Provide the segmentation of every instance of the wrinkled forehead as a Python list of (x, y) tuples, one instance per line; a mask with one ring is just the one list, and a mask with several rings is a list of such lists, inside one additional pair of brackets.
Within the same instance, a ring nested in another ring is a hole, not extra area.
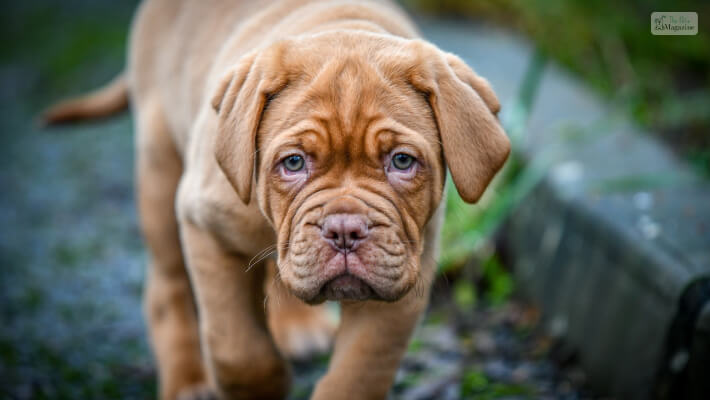
[[(278, 137), (282, 139), (307, 131), (316, 126), (322, 131), (327, 131), (331, 147), (346, 146), (376, 131), (388, 131), (390, 135), (381, 135), (381, 139), (387, 139), (394, 135), (399, 140), (419, 141), (421, 145), (437, 146), (439, 141), (433, 114), (425, 98), (408, 84), (403, 74), (398, 74), (392, 60), (382, 55), (387, 53), (386, 43), (379, 42), (371, 45), (376, 49), (369, 49), (365, 40), (364, 43), (320, 43), (319, 47), (310, 43), (302, 48), (291, 49), (289, 57), (299, 59), (299, 62), (286, 63), (286, 68), (291, 68), (288, 85), (270, 101), (263, 118), (260, 131), (260, 144), (267, 145)], [(391, 51), (397, 53), (399, 47)], [(397, 42), (391, 46), (400, 46)]]

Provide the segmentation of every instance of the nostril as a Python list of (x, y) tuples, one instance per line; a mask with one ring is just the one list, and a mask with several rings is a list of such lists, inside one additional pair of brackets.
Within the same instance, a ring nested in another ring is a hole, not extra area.
[(322, 228), (322, 235), (327, 240), (335, 247), (341, 250), (353, 250), (358, 244), (358, 243), (367, 237), (368, 230), (367, 221), (364, 216), (353, 214), (332, 214), (325, 218)]

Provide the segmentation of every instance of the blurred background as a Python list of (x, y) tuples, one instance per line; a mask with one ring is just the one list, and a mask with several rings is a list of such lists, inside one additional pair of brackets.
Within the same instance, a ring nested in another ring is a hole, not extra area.
[[(608, 398), (709, 398), (707, 367), (710, 363), (710, 50), (710, 3), (698, 1), (638, 0), (624, 2), (564, 0), (403, 0), (427, 39), (465, 59), (478, 73), (490, 80), (503, 104), (501, 120), (514, 144), (513, 157), (477, 206), (464, 205), (450, 185), (440, 268), (429, 311), (410, 346), (391, 396), (395, 399), (526, 398), (567, 399)], [(4, 3), (0, 26), (3, 39), (0, 55), (0, 397), (9, 399), (148, 398), (156, 396), (155, 368), (147, 345), (140, 307), (145, 255), (138, 228), (133, 197), (133, 146), (130, 114), (95, 123), (40, 130), (34, 119), (40, 110), (58, 99), (84, 92), (108, 81), (123, 68), (127, 33), (137, 1), (48, 0)], [(692, 11), (698, 14), (699, 34), (691, 36), (651, 35), (653, 11)], [(305, 399), (328, 362), (326, 356), (296, 364), (293, 399)]]

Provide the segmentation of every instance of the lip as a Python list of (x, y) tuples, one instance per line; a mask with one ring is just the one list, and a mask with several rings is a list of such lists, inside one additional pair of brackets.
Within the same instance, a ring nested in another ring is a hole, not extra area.
[(328, 281), (322, 286), (319, 292), (318, 297), (328, 300), (340, 301), (345, 300), (349, 300), (360, 301), (378, 298), (376, 292), (363, 280), (349, 273), (343, 273)]
[[(320, 282), (305, 291), (297, 290), (293, 292), (307, 304), (319, 304), (327, 300), (336, 301), (364, 301), (369, 300), (389, 302), (397, 301), (412, 288), (408, 287), (401, 291), (392, 293), (372, 285), (369, 279), (366, 266), (360, 263), (355, 254), (349, 253), (346, 257), (344, 253), (332, 251), (336, 254), (323, 266), (320, 275)], [(344, 260), (348, 256), (355, 256), (352, 260)]]

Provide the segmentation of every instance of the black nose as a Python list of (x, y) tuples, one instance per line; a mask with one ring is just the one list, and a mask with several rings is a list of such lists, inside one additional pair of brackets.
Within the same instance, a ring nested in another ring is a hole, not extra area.
[(368, 233), (368, 225), (365, 217), (357, 214), (332, 214), (325, 218), (322, 228), (322, 236), (327, 241), (335, 248), (340, 251), (349, 251), (354, 250), (359, 243), (367, 237)]

